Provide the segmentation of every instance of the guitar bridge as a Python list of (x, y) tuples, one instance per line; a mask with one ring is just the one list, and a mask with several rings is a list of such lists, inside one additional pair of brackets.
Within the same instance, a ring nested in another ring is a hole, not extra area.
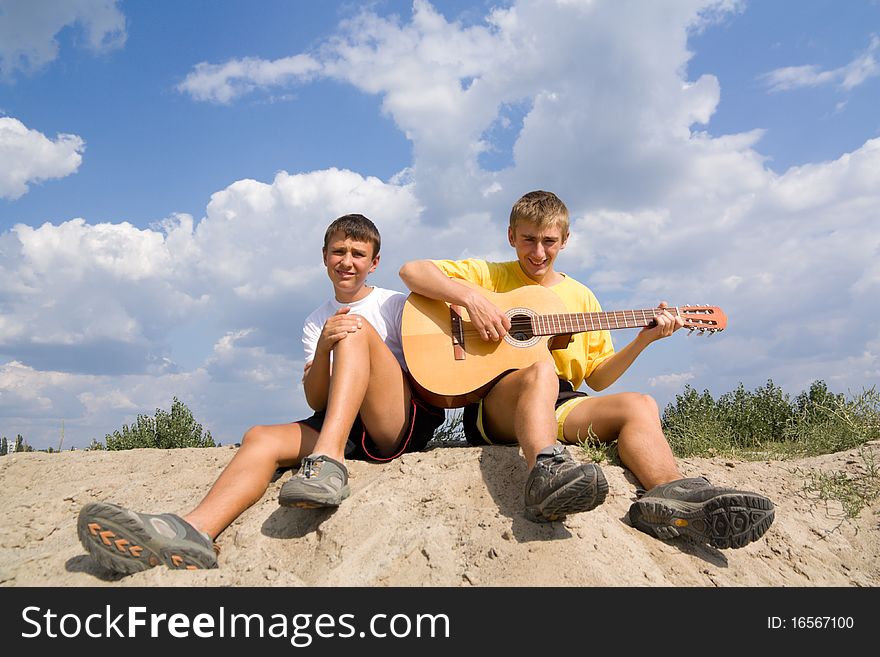
[(462, 308), (460, 306), (450, 305), (451, 332), (453, 352), (455, 360), (465, 360), (466, 356), (464, 348), (464, 339), (461, 312)]

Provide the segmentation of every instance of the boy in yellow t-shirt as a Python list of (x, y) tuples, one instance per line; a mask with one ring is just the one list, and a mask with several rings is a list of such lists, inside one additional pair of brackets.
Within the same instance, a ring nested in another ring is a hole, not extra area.
[[(665, 310), (657, 314), (654, 325), (643, 328), (625, 348), (615, 352), (607, 330), (576, 333), (567, 348), (553, 351), (552, 356), (501, 377), (479, 403), (464, 408), (465, 435), (472, 444), (519, 443), (529, 469), (524, 495), (526, 516), (537, 522), (555, 521), (569, 514), (593, 509), (604, 501), (609, 486), (598, 464), (578, 464), (560, 443), (575, 443), (591, 431), (603, 442), (617, 441), (620, 459), (647, 491), (628, 510), (631, 525), (661, 539), (682, 535), (719, 548), (739, 548), (761, 537), (774, 519), (774, 505), (762, 495), (713, 486), (704, 478), (683, 478), (662, 431), (657, 403), (647, 395), (628, 392), (592, 397), (577, 389), (584, 383), (597, 392), (613, 384), (649, 344), (671, 335), (683, 322)], [(602, 309), (590, 289), (554, 268), (554, 261), (569, 239), (569, 212), (563, 202), (551, 192), (533, 191), (520, 198), (511, 209), (508, 231), (509, 244), (516, 250), (516, 261), (496, 263), (475, 259), (408, 261), (399, 274), (411, 291), (466, 308), (474, 328), (483, 340), (501, 341), (511, 327), (509, 317), (476, 289), (456, 281), (467, 281), (493, 292), (506, 292), (528, 285), (542, 285), (560, 296), (569, 312), (594, 312)]]

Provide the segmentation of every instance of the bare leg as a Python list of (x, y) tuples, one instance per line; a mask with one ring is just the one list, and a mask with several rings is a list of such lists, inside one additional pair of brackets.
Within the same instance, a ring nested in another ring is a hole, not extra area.
[(646, 490), (660, 484), (682, 478), (668, 442), (662, 431), (658, 407), (652, 397), (636, 393), (618, 393), (606, 396), (590, 398), (578, 404), (567, 416), (563, 429), (566, 442), (574, 443), (585, 437), (590, 426), (601, 442), (609, 442), (617, 439), (619, 456), (622, 462), (636, 477)]
[(309, 427), (298, 423), (280, 425), (254, 426), (245, 433), (242, 445), (199, 505), (183, 518), (188, 522), (214, 539), (243, 512), (263, 496), (277, 467), (298, 464), (302, 457), (311, 453), (318, 438), (318, 433)]
[(333, 348), (333, 367), (325, 419), (312, 453), (326, 455), (338, 461), (344, 460), (344, 448), (352, 425), (359, 412), (368, 432), (383, 455), (392, 453), (403, 434), (407, 419), (411, 394), (408, 383), (395, 357), (372, 326), (364, 320), (362, 328), (339, 341)]
[(535, 465), (538, 451), (556, 443), (557, 427), (554, 408), (558, 392), (558, 380), (552, 360), (547, 359), (511, 373), (500, 380), (484, 398), (483, 407), (483, 423), (493, 440), (505, 442), (519, 442), (529, 469)]

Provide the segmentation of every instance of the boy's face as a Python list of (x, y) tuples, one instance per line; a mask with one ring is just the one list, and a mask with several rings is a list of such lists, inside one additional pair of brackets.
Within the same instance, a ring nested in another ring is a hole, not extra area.
[(323, 261), (338, 297), (341, 295), (349, 298), (358, 293), (364, 286), (368, 275), (375, 270), (379, 262), (379, 256), (373, 256), (373, 243), (356, 240), (346, 236), (344, 232), (338, 231), (331, 235), (326, 248), (323, 252)]
[(564, 248), (568, 235), (563, 235), (561, 229), (557, 223), (541, 228), (537, 224), (520, 220), (513, 228), (509, 227), (508, 232), (509, 243), (516, 251), (519, 263), (523, 271), (528, 277), (537, 282), (541, 282), (545, 276), (553, 272), (553, 265), (560, 250)]

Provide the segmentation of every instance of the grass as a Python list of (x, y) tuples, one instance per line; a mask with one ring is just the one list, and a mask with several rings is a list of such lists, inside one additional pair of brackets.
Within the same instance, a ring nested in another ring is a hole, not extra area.
[(581, 440), (580, 429), (576, 435), (576, 443), (591, 462), (598, 463), (608, 462), (617, 465), (621, 465), (618, 454), (616, 441), (601, 441), (593, 429), (592, 424), (587, 427), (587, 436)]
[(727, 456), (744, 460), (781, 460), (839, 452), (858, 447), (869, 441), (880, 439), (880, 393), (873, 387), (850, 397), (829, 392), (823, 381), (814, 382), (809, 390), (791, 399), (769, 381), (767, 385), (747, 392), (742, 387), (715, 400), (707, 390), (700, 394), (688, 387), (663, 411), (662, 422), (664, 431), (676, 456)]
[(803, 471), (797, 467), (791, 472), (804, 475), (803, 493), (808, 497), (825, 503), (827, 512), (833, 512), (831, 502), (838, 502), (846, 519), (855, 519), (860, 512), (880, 496), (880, 468), (876, 462), (873, 454), (862, 447), (858, 449), (859, 464), (857, 473)]

